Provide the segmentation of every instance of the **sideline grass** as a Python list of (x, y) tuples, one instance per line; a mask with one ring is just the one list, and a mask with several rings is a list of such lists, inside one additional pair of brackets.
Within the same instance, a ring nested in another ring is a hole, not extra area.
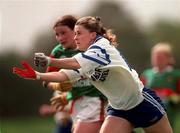
[(23, 118), (18, 118), (14, 119), (16, 118), (11, 119), (1, 120), (1, 133), (52, 133), (52, 132), (55, 124), (53, 118), (54, 117), (25, 117)]
[[(20, 118), (14, 119), (16, 118), (11, 119), (1, 120), (0, 127), (0, 133), (52, 133), (55, 125), (54, 121), (52, 116), (50, 117), (28, 117)], [(175, 127), (174, 133), (180, 133), (180, 126), (179, 128), (180, 122), (180, 113), (177, 118), (176, 126)], [(140, 129), (136, 129), (137, 132), (140, 133), (143, 131)]]

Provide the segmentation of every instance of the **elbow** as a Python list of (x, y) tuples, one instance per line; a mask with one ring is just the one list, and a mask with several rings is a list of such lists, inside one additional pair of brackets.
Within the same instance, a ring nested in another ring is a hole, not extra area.
[(81, 68), (79, 63), (76, 61), (75, 61), (70, 65), (72, 65), (72, 69), (80, 69)]

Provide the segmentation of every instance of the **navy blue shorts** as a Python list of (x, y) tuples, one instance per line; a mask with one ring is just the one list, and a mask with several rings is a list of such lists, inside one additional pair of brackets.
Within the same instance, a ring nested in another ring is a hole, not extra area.
[(108, 115), (113, 116), (115, 116), (123, 118), (129, 121), (135, 128), (140, 127), (148, 127), (152, 125), (161, 119), (165, 113), (164, 105), (163, 104), (159, 97), (155, 94), (155, 92), (150, 89), (144, 88), (142, 94), (143, 92), (144, 99), (140, 104), (133, 108), (129, 110), (119, 110), (113, 109), (110, 105), (107, 109), (107, 111)]

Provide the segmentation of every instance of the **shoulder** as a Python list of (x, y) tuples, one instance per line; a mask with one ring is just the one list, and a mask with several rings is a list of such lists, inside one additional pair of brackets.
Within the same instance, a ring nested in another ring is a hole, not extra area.
[(174, 69), (174, 71), (178, 73), (179, 75), (180, 73), (180, 69)]
[(98, 40), (93, 44), (96, 45), (103, 45), (101, 46), (108, 44), (110, 44), (110, 41), (103, 37), (102, 38)]
[(148, 75), (152, 73), (153, 73), (153, 69), (151, 68), (144, 70), (142, 74), (142, 75), (146, 76), (144, 75)]
[(172, 71), (176, 76), (180, 77), (180, 69), (175, 69)]
[(63, 50), (63, 48), (61, 44), (58, 44), (53, 48), (52, 53), (54, 50), (54, 52), (58, 50)]
[(60, 55), (64, 50), (61, 44), (57, 44), (59, 45), (56, 45), (53, 49), (51, 53), (52, 56), (56, 58), (59, 58)]
[(87, 50), (87, 51), (98, 50), (106, 49), (107, 47), (111, 46), (109, 41), (107, 39), (102, 37), (103, 38), (101, 38), (93, 43)]

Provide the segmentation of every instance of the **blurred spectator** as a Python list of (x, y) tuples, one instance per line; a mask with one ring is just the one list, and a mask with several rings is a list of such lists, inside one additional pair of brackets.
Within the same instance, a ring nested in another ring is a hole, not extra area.
[(178, 105), (180, 102), (180, 69), (176, 69), (173, 67), (175, 63), (175, 61), (172, 54), (172, 49), (170, 45), (170, 44), (162, 42), (157, 44), (152, 48), (151, 55), (151, 60), (152, 68), (146, 70), (142, 73), (141, 78), (141, 79), (145, 86), (149, 87), (147, 88), (152, 88), (157, 94), (161, 98), (165, 105), (167, 110), (168, 117), (170, 121), (172, 128), (174, 128), (175, 124), (178, 106)]

